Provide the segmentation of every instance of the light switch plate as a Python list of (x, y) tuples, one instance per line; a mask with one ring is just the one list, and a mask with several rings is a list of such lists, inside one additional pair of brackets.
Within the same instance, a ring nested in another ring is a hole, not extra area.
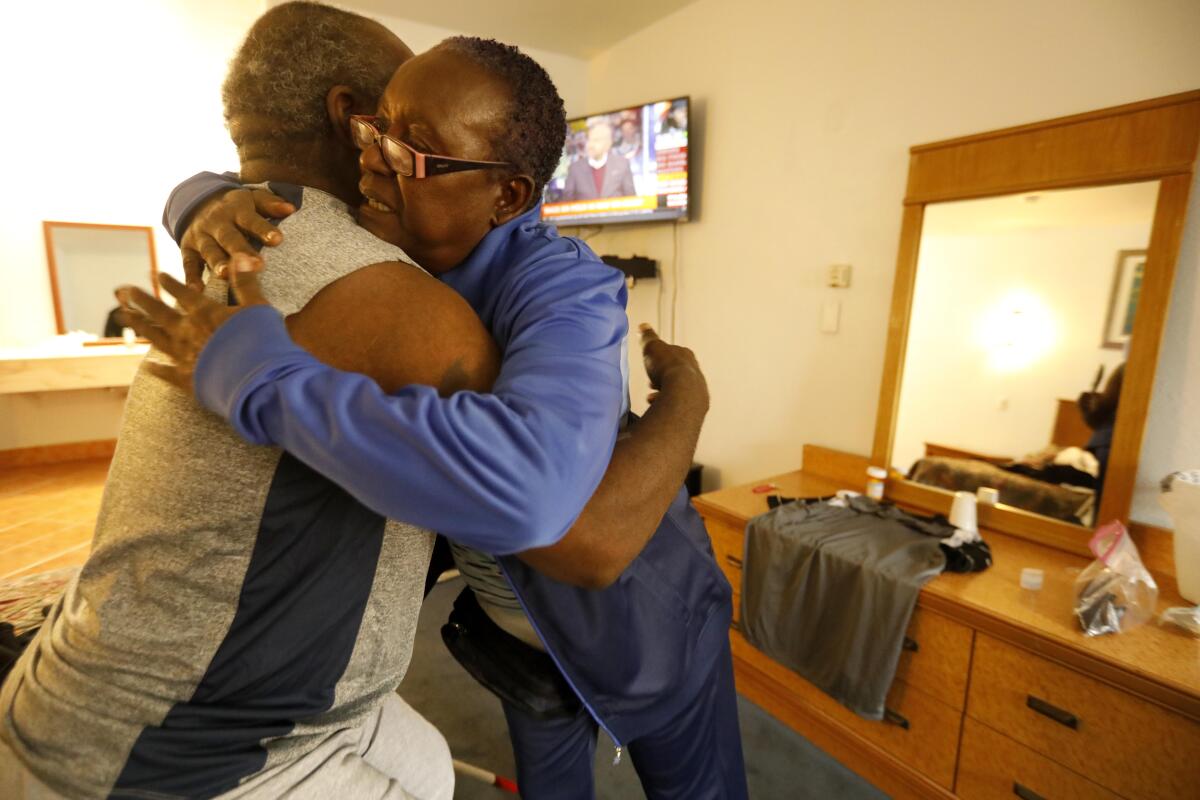
[(822, 304), (821, 311), (821, 331), (824, 333), (837, 333), (839, 329), (840, 319), (840, 302), (836, 301), (828, 301)]

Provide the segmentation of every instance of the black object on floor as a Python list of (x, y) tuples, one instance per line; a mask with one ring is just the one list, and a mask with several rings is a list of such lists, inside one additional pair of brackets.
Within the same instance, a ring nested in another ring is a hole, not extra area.
[[(515, 776), (515, 768), (505, 720), (498, 700), (467, 674), (455, 661), (441, 641), (440, 630), (449, 617), (454, 600), (465, 584), (459, 578), (436, 586), (428, 596), (420, 618), (413, 659), (399, 694), (443, 732), (455, 757), (500, 774)], [(886, 796), (749, 701), (739, 697), (739, 709), (750, 794), (756, 800), (886, 800)], [(597, 749), (596, 800), (636, 800), (645, 796), (628, 757), (614, 768), (611, 748), (602, 740)], [(481, 783), (464, 779), (459, 781), (455, 793), (456, 800), (501, 800), (509, 796)]]

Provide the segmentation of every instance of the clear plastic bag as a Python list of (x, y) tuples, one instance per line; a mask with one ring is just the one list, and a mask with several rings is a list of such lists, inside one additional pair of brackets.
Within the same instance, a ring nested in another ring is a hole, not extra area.
[(1151, 619), (1155, 612), (1158, 590), (1153, 578), (1143, 565), (1136, 547), (1124, 526), (1119, 522), (1113, 522), (1098, 529), (1088, 546), (1097, 558), (1080, 575), (1075, 584), (1076, 601), (1075, 612), (1086, 635), (1095, 636), (1126, 631)]
[(1200, 606), (1194, 607), (1172, 607), (1163, 612), (1160, 618), (1163, 622), (1170, 623), (1180, 626), (1194, 635), (1200, 638)]

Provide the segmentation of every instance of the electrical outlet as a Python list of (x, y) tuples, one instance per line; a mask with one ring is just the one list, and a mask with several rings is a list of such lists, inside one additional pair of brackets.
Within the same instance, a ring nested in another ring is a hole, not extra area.
[(849, 264), (834, 264), (829, 267), (828, 278), (828, 286), (831, 288), (849, 288), (851, 284), (852, 266)]

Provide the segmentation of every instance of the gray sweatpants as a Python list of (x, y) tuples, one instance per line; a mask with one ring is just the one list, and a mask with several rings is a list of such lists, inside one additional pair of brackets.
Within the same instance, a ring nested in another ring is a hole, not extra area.
[[(338, 731), (303, 757), (258, 774), (234, 790), (221, 796), (221, 800), (265, 800), (284, 797), (294, 800), (451, 800), (454, 788), (454, 773), (448, 745), (438, 730), (396, 695), (392, 695), (358, 728)], [(0, 741), (0, 797), (10, 800), (66, 800), (63, 796), (43, 784), (18, 761), (11, 751)]]

